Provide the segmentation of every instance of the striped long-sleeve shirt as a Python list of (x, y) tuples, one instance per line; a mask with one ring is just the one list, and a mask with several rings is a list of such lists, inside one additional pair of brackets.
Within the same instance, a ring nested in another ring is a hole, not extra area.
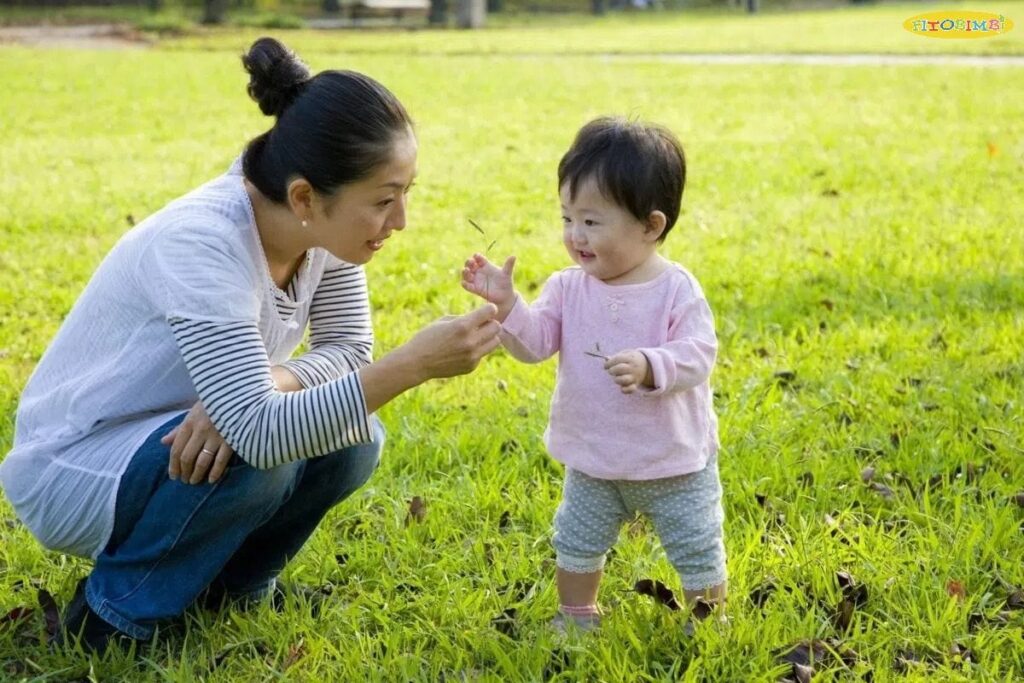
[(301, 391), (284, 393), (277, 390), (271, 376), (271, 367), (257, 324), (213, 322), (175, 317), (169, 321), (196, 390), (214, 425), (239, 456), (254, 467), (266, 469), (299, 459), (319, 456), (372, 439), (360, 379), (355, 371), (370, 362), (373, 340), (364, 270), (347, 264), (326, 271), (310, 305), (310, 352), (282, 364), (306, 387)]
[[(358, 370), (369, 362), (373, 341), (364, 273), (360, 267), (341, 262), (322, 249), (310, 249), (286, 296), (273, 285), (238, 163), (232, 170), (169, 204), (126, 233), (101, 264), (63, 322), (20, 397), (12, 449), (0, 463), (0, 485), (20, 518), (45, 547), (94, 558), (109, 541), (121, 476), (141, 445), (162, 425), (202, 400), (219, 431), (240, 456), (256, 467), (267, 467), (331, 452), (372, 438)], [(270, 373), (274, 366), (285, 366), (304, 389), (286, 394), (275, 388)], [(292, 358), (308, 329), (309, 352)]]

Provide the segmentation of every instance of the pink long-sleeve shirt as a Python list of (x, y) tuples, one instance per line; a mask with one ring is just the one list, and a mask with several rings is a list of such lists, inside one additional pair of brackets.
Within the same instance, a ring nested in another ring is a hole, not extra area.
[[(649, 480), (700, 471), (718, 448), (717, 423), (709, 381), (717, 351), (713, 316), (697, 280), (681, 266), (674, 264), (649, 282), (627, 285), (608, 285), (573, 266), (552, 275), (538, 299), (528, 307), (520, 297), (502, 325), (501, 338), (506, 349), (518, 360), (534, 363), (559, 353), (557, 380), (544, 439), (551, 455), (563, 464), (598, 479)], [(631, 349), (640, 350), (650, 362), (655, 388), (624, 395), (603, 367), (603, 360), (585, 354), (597, 345), (604, 356)]]

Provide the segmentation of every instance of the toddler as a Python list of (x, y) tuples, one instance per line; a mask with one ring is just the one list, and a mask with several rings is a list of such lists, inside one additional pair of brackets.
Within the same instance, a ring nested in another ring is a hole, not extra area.
[(662, 257), (657, 250), (678, 219), (685, 180), (685, 158), (679, 141), (663, 127), (615, 118), (598, 118), (582, 128), (558, 167), (564, 246), (575, 265), (551, 275), (537, 300), (528, 306), (513, 286), (514, 255), (499, 268), (477, 253), (464, 264), (462, 287), (497, 305), (503, 345), (518, 360), (534, 363), (559, 353), (557, 380), (544, 439), (551, 455), (566, 466), (563, 496), (553, 522), (560, 610), (554, 621), (560, 629), (571, 623), (588, 631), (600, 624), (597, 594), (607, 551), (616, 540), (622, 524), (638, 512), (650, 517), (668, 557), (680, 575), (688, 602), (701, 598), (721, 603), (726, 595), (726, 570), (722, 531), (723, 515), (717, 463), (717, 423), (709, 381), (717, 350), (712, 313), (697, 280), (681, 266)]

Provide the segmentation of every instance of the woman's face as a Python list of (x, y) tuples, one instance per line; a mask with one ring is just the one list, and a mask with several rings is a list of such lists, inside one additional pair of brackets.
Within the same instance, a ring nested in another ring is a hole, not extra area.
[(395, 139), (389, 160), (380, 166), (369, 176), (359, 181), (343, 186), (331, 197), (317, 204), (309, 229), (313, 231), (315, 241), (336, 257), (352, 264), (366, 264), (380, 250), (393, 232), (404, 229), (406, 222), (407, 196), (416, 174), (417, 142), (411, 130)]

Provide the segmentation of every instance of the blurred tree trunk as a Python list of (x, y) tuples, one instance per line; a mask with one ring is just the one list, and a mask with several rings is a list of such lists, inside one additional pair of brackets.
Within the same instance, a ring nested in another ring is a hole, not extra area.
[(149, 11), (156, 12), (162, 9), (163, 5), (163, 0), (147, 0), (147, 4)]
[(329, 14), (334, 14), (339, 12), (341, 8), (339, 0), (323, 0), (322, 5), (322, 12)]
[(448, 13), (447, 0), (430, 0), (429, 23), (432, 25), (446, 25), (448, 20), (447, 13)]
[(228, 3), (227, 0), (204, 0), (204, 11), (202, 21), (203, 24), (223, 24), (225, 17)]
[(606, 0), (591, 0), (592, 8), (592, 13), (595, 15), (601, 15), (605, 14), (606, 8)]

